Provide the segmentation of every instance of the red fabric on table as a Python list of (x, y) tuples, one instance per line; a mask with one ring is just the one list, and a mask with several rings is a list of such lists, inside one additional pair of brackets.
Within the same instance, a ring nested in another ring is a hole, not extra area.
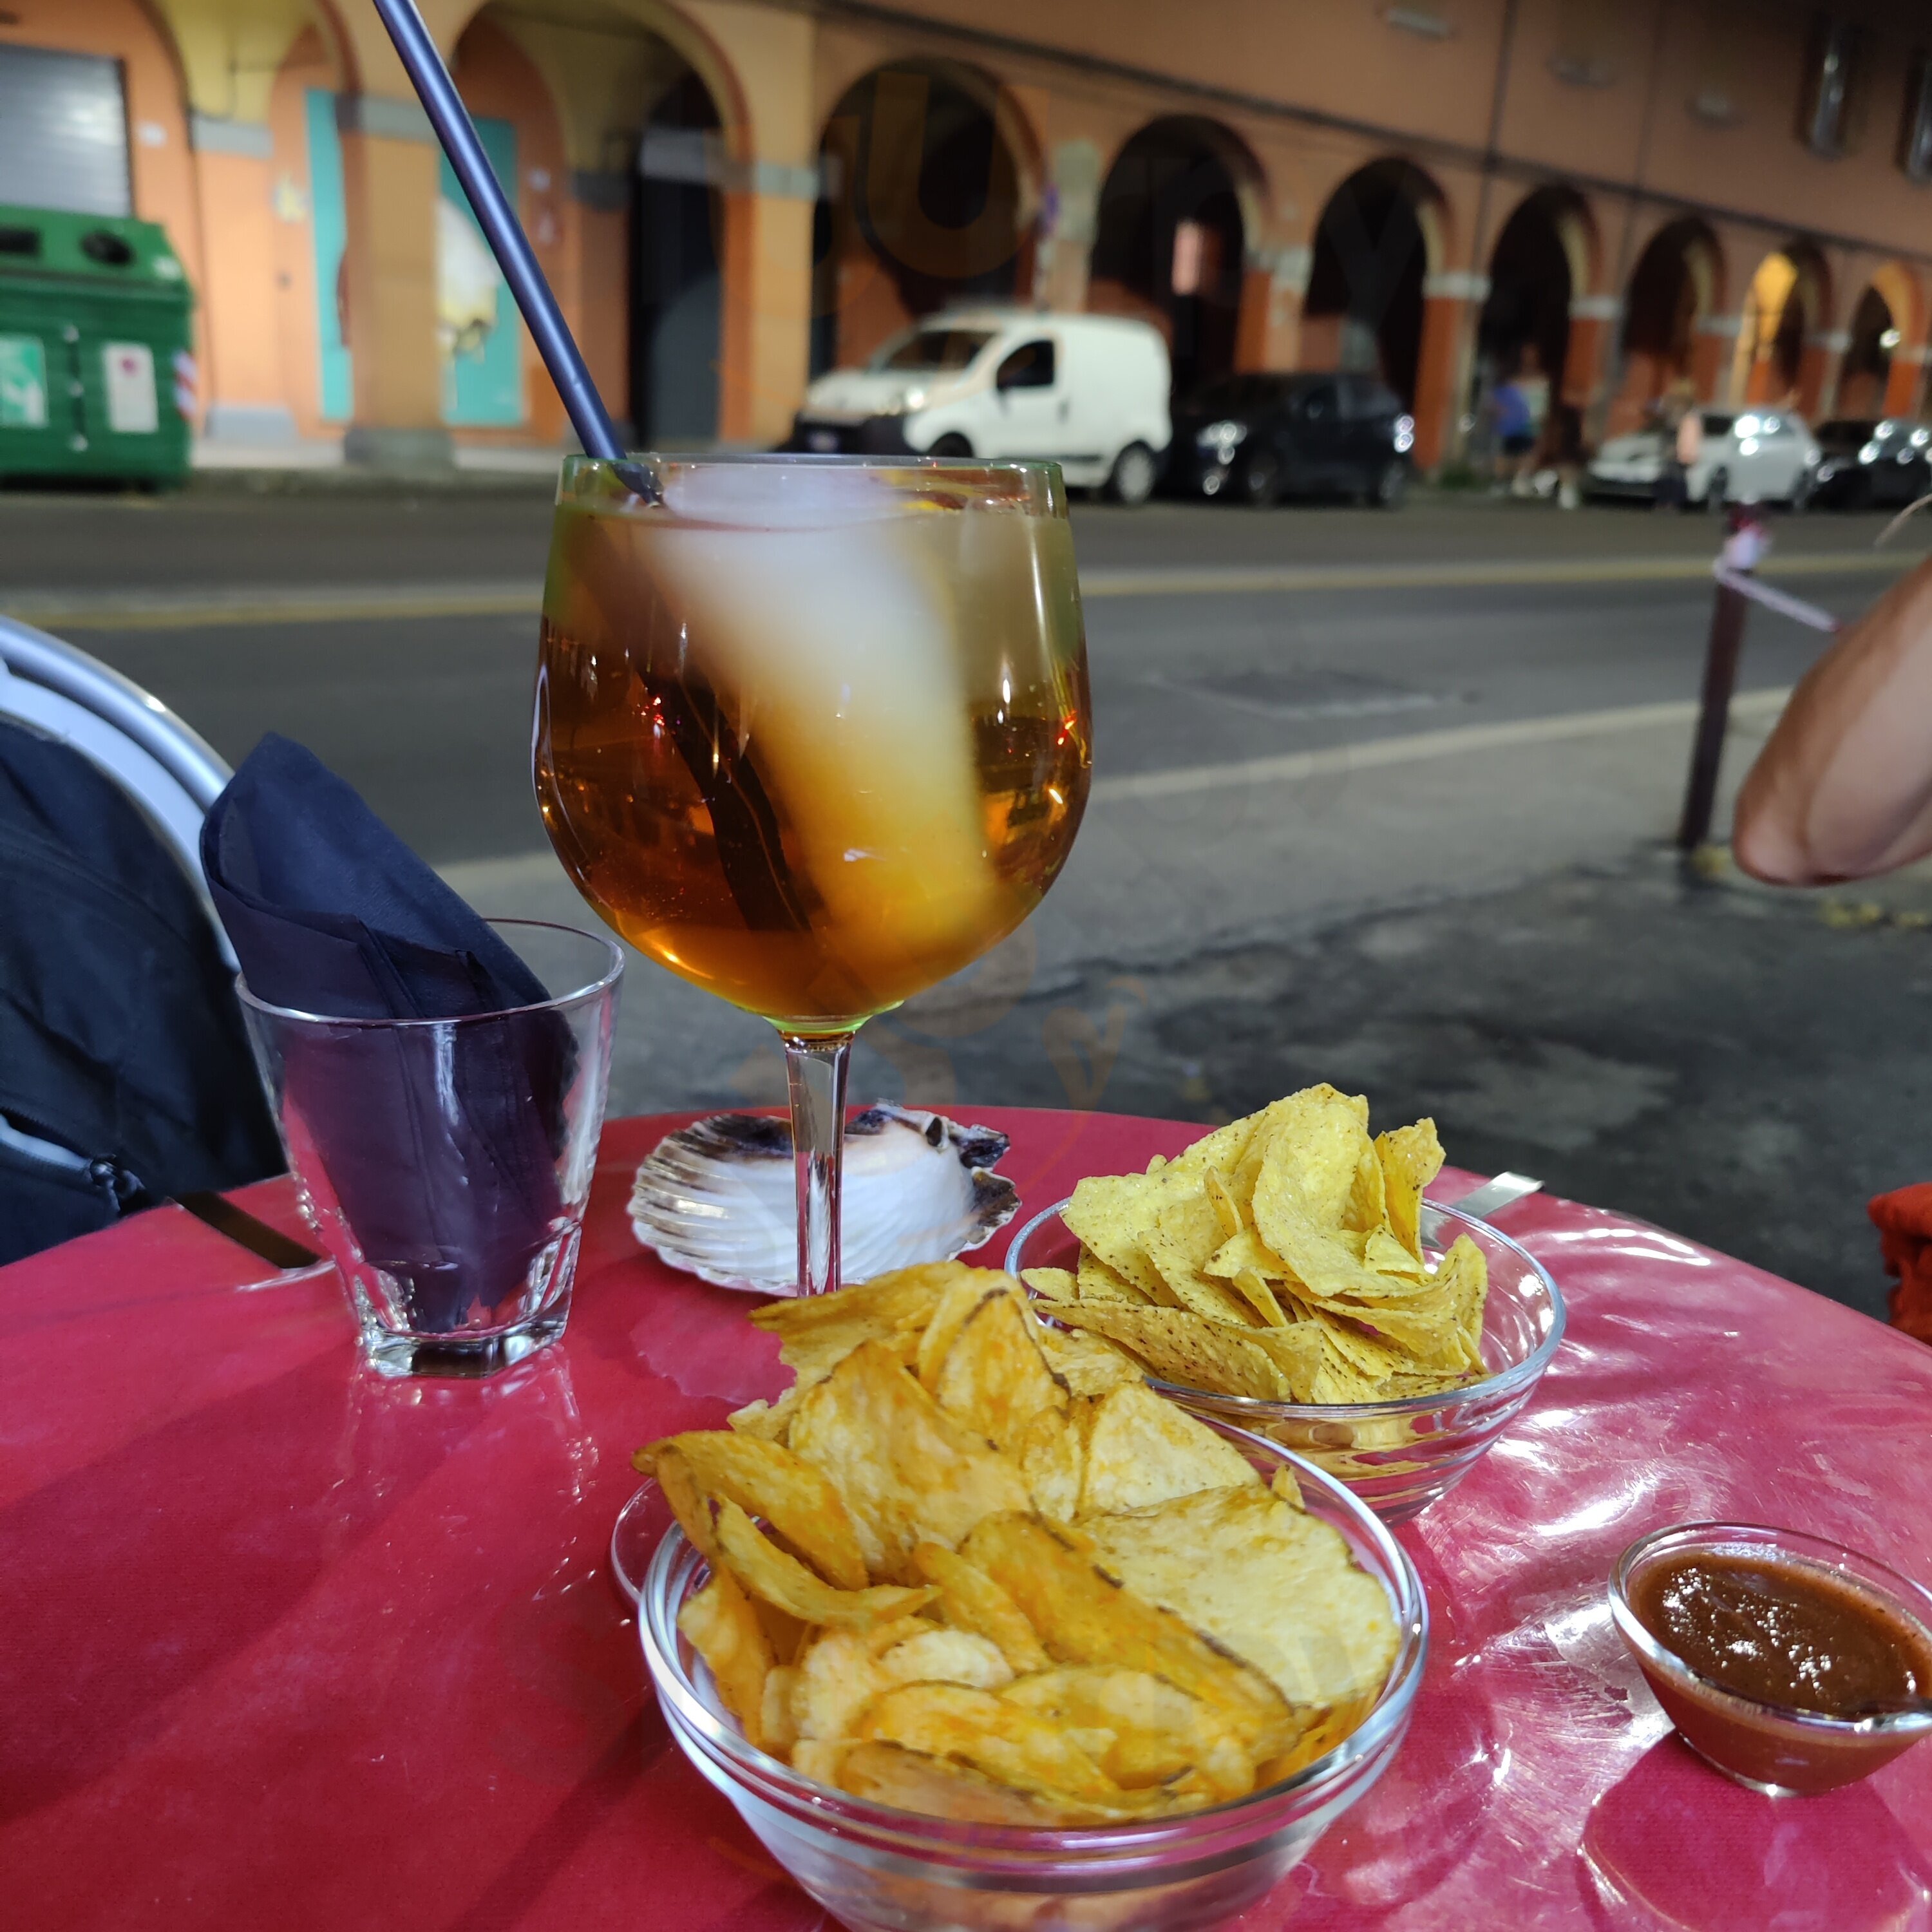
[(1880, 1232), (1882, 1259), (1887, 1271), (1898, 1279), (1888, 1298), (1892, 1324), (1922, 1342), (1932, 1344), (1932, 1183), (1921, 1183), (1875, 1197), (1868, 1204), (1868, 1214)]
[[(774, 1353), (741, 1319), (748, 1299), (673, 1274), (635, 1246), (623, 1210), (635, 1163), (680, 1118), (615, 1123), (607, 1132), (566, 1342), (494, 1382), (386, 1383), (358, 1367), (340, 1291), (328, 1274), (263, 1283), (260, 1264), (178, 1210), (163, 1209), (0, 1272), (0, 1864), (8, 1922), (37, 1928), (416, 1928), (428, 1932), (579, 1932), (586, 1925), (729, 1932), (814, 1932), (826, 1922), (670, 1744), (643, 1682), (632, 1619), (604, 1574), (610, 1525), (635, 1484), (629, 1449), (779, 1385)], [(1842, 1932), (1922, 1923), (1932, 1894), (1932, 1747), (1849, 1791), (1781, 1807), (1725, 1784), (1672, 1740), (1608, 1625), (1602, 1588), (1616, 1552), (1643, 1530), (1692, 1516), (1741, 1515), (1833, 1534), (1911, 1572), (1932, 1568), (1932, 1502), (1912, 1455), (1932, 1393), (1932, 1356), (1874, 1322), (1667, 1234), (1594, 1210), (1538, 1198), (1504, 1218), (1554, 1270), (1571, 1301), (1570, 1334), (1532, 1406), (1462, 1488), (1400, 1534), (1422, 1570), (1435, 1620), (1431, 1662), (1409, 1738), (1386, 1778), (1244, 1925), (1248, 1928), (1782, 1927)], [(1118, 1118), (965, 1108), (1014, 1136), (1006, 1163), (1031, 1213), (1090, 1172), (1120, 1172), (1184, 1147), (1199, 1128)], [(286, 1181), (237, 1197), (276, 1226), (296, 1227)]]

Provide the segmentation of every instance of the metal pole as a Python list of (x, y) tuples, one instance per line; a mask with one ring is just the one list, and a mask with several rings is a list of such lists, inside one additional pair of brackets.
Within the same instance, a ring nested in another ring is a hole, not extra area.
[(1717, 584), (1707, 643), (1699, 715), (1677, 844), (1685, 854), (1693, 852), (1708, 842), (1714, 810), (1719, 771), (1742, 644), (1748, 599), (1742, 587), (1770, 544), (1761, 517), (1733, 511), (1721, 555), (1722, 571)]

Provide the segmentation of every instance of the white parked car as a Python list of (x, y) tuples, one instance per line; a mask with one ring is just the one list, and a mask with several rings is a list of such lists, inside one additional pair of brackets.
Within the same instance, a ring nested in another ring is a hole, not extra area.
[[(1727, 502), (1786, 502), (1801, 507), (1810, 496), (1820, 459), (1820, 448), (1802, 418), (1790, 411), (1758, 408), (1736, 412), (1706, 410), (1700, 412), (1703, 432), (1702, 453), (1685, 475), (1687, 500), (1716, 509)], [(1663, 430), (1648, 430), (1612, 438), (1605, 443), (1588, 467), (1586, 488), (1595, 496), (1632, 496), (1654, 500), (1664, 477), (1675, 440)]]
[(812, 383), (788, 446), (796, 450), (1049, 459), (1059, 463), (1070, 486), (1107, 488), (1120, 502), (1141, 503), (1153, 492), (1170, 439), (1170, 363), (1164, 338), (1151, 326), (1124, 318), (986, 308), (950, 310), (925, 320), (884, 344), (863, 368), (834, 370)]

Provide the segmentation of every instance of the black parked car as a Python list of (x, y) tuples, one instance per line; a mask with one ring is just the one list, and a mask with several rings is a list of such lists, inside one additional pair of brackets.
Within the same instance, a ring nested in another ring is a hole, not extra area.
[(1932, 430), (1907, 418), (1842, 418), (1825, 422), (1814, 433), (1821, 452), (1811, 502), (1815, 505), (1842, 507), (1906, 504), (1932, 491), (1932, 463), (1928, 460)]
[(1174, 408), (1167, 480), (1170, 490), (1188, 496), (1233, 496), (1255, 505), (1270, 504), (1288, 495), (1348, 495), (1388, 507), (1400, 503), (1406, 488), (1415, 425), (1394, 392), (1372, 377), (1355, 374), (1250, 373), (1227, 376), (1206, 386)]

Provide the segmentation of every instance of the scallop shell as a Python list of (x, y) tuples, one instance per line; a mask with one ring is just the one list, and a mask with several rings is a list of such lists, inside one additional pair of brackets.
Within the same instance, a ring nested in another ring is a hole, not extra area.
[[(793, 1144), (788, 1119), (728, 1113), (709, 1117), (666, 1137), (638, 1170), (629, 1210), (638, 1239), (669, 1264), (716, 1285), (780, 1296), (796, 1292), (796, 1212)], [(879, 1102), (847, 1120), (842, 1188), (842, 1278), (852, 1282), (916, 1263), (950, 1259), (984, 1241), (1014, 1217), (1020, 1198), (1012, 1181), (991, 1171), (1008, 1149), (1008, 1137), (990, 1127), (962, 1125), (938, 1114)]]

